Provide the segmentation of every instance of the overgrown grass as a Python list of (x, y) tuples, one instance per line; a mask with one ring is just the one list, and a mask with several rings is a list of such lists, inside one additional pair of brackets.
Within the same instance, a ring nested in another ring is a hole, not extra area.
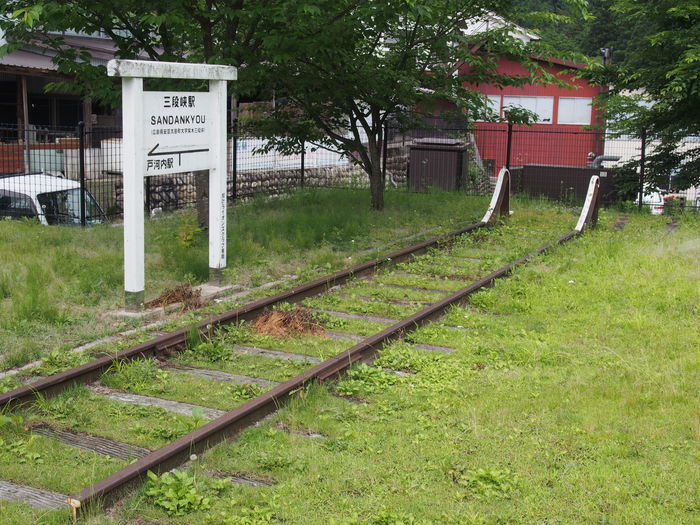
[[(228, 245), (229, 265), (225, 275), (228, 281), (245, 285), (256, 285), (293, 273), (303, 277), (341, 267), (372, 256), (371, 248), (380, 248), (384, 251), (396, 246), (397, 239), (438, 226), (447, 229), (476, 220), (486, 207), (486, 200), (452, 193), (415, 194), (397, 190), (387, 192), (385, 212), (377, 213), (370, 210), (367, 192), (354, 190), (315, 190), (275, 199), (262, 198), (230, 208)], [(68, 348), (134, 324), (107, 320), (100, 313), (121, 307), (123, 299), (122, 227), (102, 226), (85, 229), (62, 227), (44, 227), (29, 221), (0, 221), (0, 370), (21, 365), (50, 351)], [(182, 282), (200, 283), (208, 278), (207, 240), (203, 232), (182, 237), (191, 222), (191, 213), (178, 213), (146, 223), (146, 252), (147, 298), (152, 298)]]
[(433, 303), (446, 295), (445, 294), (428, 291), (389, 287), (381, 284), (373, 283), (364, 283), (360, 282), (342, 289), (342, 292), (351, 296), (367, 297), (383, 301), (390, 301), (413, 302), (427, 304)]
[(23, 414), (27, 421), (39, 420), (51, 423), (57, 426), (108, 438), (113, 440), (153, 449), (158, 448), (202, 425), (205, 421), (202, 417), (195, 414), (191, 417), (171, 413), (156, 407), (134, 405), (112, 401), (91, 392), (82, 386), (78, 386), (53, 398), (45, 400), (40, 398), (33, 407), (34, 411)]
[[(2, 479), (67, 494), (72, 494), (93, 483), (126, 466), (126, 462), (68, 446), (54, 440), (19, 429), (0, 428), (0, 464)], [(51, 464), (51, 468), (45, 467)]]
[(313, 308), (326, 309), (364, 315), (368, 315), (399, 319), (410, 315), (421, 309), (420, 305), (410, 306), (381, 302), (371, 302), (350, 298), (341, 297), (331, 294), (326, 294), (320, 297), (314, 297), (303, 300), (303, 305)]
[(102, 382), (110, 387), (143, 395), (151, 396), (213, 408), (224, 410), (231, 410), (248, 400), (262, 393), (265, 389), (253, 384), (247, 384), (227, 383), (205, 379), (173, 371), (163, 370), (157, 367), (153, 359), (116, 362), (110, 371), (102, 377)]
[[(211, 508), (171, 519), (140, 491), (106, 522), (124, 524), (137, 517), (161, 523), (227, 523), (380, 524), (613, 523), (696, 524), (699, 513), (700, 364), (697, 323), (700, 301), (700, 221), (687, 216), (673, 235), (665, 235), (664, 219), (635, 215), (622, 233), (610, 230), (613, 217), (603, 213), (601, 227), (515, 271), (514, 276), (475, 296), (470, 306), (452, 310), (445, 321), (466, 330), (425, 329), (415, 337), (453, 344), (456, 354), (424, 357), (408, 345), (396, 345), (382, 352), (378, 364), (417, 372), (400, 379), (377, 368), (358, 366), (335, 390), (364, 398), (365, 403), (351, 403), (331, 395), (326, 387), (313, 386), (304, 390), (273, 420), (246, 431), (235, 443), (219, 445), (205, 456), (199, 468), (273, 478), (279, 483), (270, 488), (233, 487), (211, 501)], [(326, 437), (313, 439), (303, 435), (310, 430)]]
[(286, 381), (313, 365), (308, 362), (275, 359), (266, 357), (241, 354), (231, 352), (224, 358), (217, 356), (212, 360), (209, 355), (202, 352), (184, 352), (175, 357), (176, 362), (187, 365), (258, 378), (281, 382)]

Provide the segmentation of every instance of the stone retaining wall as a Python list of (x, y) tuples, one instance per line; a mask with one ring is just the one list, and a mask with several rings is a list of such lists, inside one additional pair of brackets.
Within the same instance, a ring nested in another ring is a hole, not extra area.
[[(236, 197), (250, 197), (258, 194), (275, 195), (283, 194), (302, 186), (302, 174), (300, 169), (287, 170), (253, 170), (236, 173)], [(146, 183), (150, 185), (150, 208), (176, 209), (195, 205), (196, 197), (194, 175), (190, 173), (173, 176), (153, 177)], [(364, 188), (369, 186), (369, 179), (361, 167), (350, 164), (305, 168), (303, 176), (303, 185), (310, 188), (329, 187)], [(404, 186), (407, 181), (409, 150), (407, 145), (389, 146), (387, 158), (387, 187), (394, 185)], [(466, 192), (472, 194), (487, 194), (490, 190), (490, 181), (488, 175), (475, 172), (468, 180)], [(121, 214), (123, 209), (123, 191), (121, 178), (114, 181), (116, 199), (111, 204), (110, 212)], [(234, 181), (230, 166), (227, 186), (229, 199), (234, 199)], [(470, 172), (473, 167), (470, 162)]]
[[(258, 170), (236, 173), (236, 196), (245, 197), (259, 194), (276, 195), (288, 192), (303, 185), (301, 169), (264, 171)], [(194, 174), (189, 173), (172, 176), (152, 177), (147, 181), (150, 197), (150, 208), (176, 209), (193, 205), (196, 201)], [(303, 181), (304, 187), (348, 187), (357, 188), (368, 187), (368, 178), (360, 166), (348, 165), (308, 168), (304, 170)], [(120, 215), (123, 211), (123, 181), (120, 179), (113, 181), (115, 198), (111, 213)], [(227, 185), (229, 200), (234, 198), (234, 183), (233, 174), (229, 173)]]

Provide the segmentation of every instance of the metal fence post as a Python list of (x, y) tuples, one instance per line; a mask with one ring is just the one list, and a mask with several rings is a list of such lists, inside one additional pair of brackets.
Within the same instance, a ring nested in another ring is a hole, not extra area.
[(301, 155), (300, 159), (301, 165), (301, 176), (300, 183), (302, 190), (305, 186), (305, 140), (302, 139), (301, 144)]
[(150, 214), (151, 210), (151, 177), (144, 177), (145, 179), (145, 205), (146, 213)]
[(79, 162), (80, 196), (80, 223), (82, 227), (86, 226), (85, 194), (85, 125), (84, 121), (79, 121), (77, 130), (79, 137)]
[(238, 137), (238, 118), (234, 118), (232, 124), (232, 153), (231, 151), (232, 159), (232, 199), (234, 202), (237, 198), (237, 159)]
[(382, 155), (382, 177), (383, 185), (386, 186), (386, 176), (388, 153), (388, 123), (385, 121), (383, 125), (383, 132)]
[(643, 204), (644, 185), (645, 173), (645, 162), (646, 138), (646, 130), (644, 127), (641, 131), (641, 151), (640, 158), (639, 181), (639, 194), (638, 207), (641, 211)]
[(506, 162), (506, 167), (509, 171), (511, 166), (510, 164), (511, 162), (511, 150), (512, 138), (513, 126), (511, 122), (508, 122), (507, 139)]

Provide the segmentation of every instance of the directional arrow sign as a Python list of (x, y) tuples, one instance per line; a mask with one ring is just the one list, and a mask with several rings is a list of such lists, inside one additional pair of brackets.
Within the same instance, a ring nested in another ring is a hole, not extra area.
[(144, 143), (142, 147), (145, 176), (160, 175), (211, 169), (211, 163), (209, 152), (214, 116), (210, 113), (213, 106), (211, 93), (206, 92), (144, 92)]
[(171, 158), (177, 156), (177, 162), (174, 162), (174, 168), (182, 168), (182, 154), (189, 154), (207, 152), (209, 151), (209, 148), (192, 149), (188, 149), (171, 151), (156, 151), (160, 144), (156, 144), (147, 154), (148, 157), (152, 157), (163, 156)]

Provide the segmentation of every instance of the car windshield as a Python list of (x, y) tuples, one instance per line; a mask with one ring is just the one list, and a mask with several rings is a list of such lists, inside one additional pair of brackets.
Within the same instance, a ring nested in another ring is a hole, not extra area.
[(663, 199), (660, 194), (661, 193), (655, 192), (652, 193), (644, 196), (643, 202), (648, 204), (652, 204), (656, 205), (663, 204)]
[(22, 218), (23, 217), (36, 217), (37, 215), (35, 208), (32, 204), (31, 198), (27, 195), (20, 193), (10, 191), (6, 189), (0, 189), (0, 217)]
[[(57, 224), (79, 224), (81, 219), (80, 210), (80, 188), (71, 189), (47, 193), (38, 194), (37, 199), (41, 207), (46, 220), (50, 225)], [(95, 224), (104, 222), (104, 216), (98, 204), (90, 194), (86, 191), (85, 196), (85, 213), (86, 221), (90, 224)]]

